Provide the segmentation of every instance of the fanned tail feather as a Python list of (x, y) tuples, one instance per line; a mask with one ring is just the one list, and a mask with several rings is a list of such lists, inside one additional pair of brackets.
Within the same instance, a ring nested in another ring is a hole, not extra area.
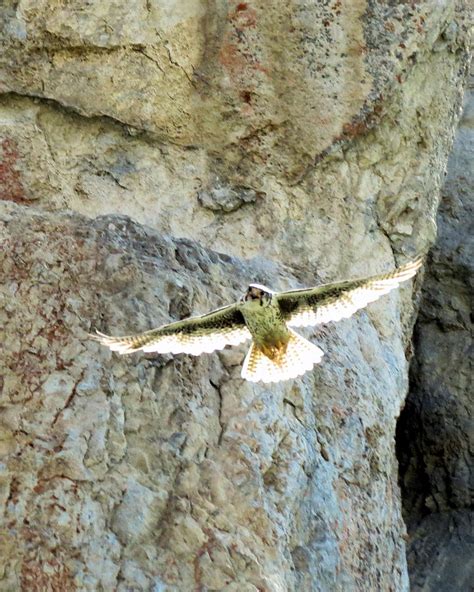
[(314, 365), (320, 362), (324, 354), (322, 350), (295, 332), (290, 329), (290, 338), (285, 352), (280, 356), (273, 360), (264, 355), (253, 342), (245, 358), (242, 370), (242, 378), (246, 379), (252, 382), (262, 382), (267, 383), (283, 381), (299, 376), (310, 370)]

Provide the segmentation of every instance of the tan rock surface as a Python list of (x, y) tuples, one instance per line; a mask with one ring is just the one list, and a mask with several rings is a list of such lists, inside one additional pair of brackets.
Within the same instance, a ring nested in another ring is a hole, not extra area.
[(394, 443), (395, 424), (407, 390), (407, 356), (415, 312), (410, 284), (349, 320), (307, 333), (326, 353), (321, 365), (303, 378), (270, 389), (241, 381), (242, 347), (203, 357), (117, 357), (87, 338), (92, 327), (113, 333), (136, 331), (233, 301), (252, 280), (280, 289), (381, 271), (427, 250), (434, 239), (439, 186), (459, 112), (462, 83), (467, 69), (467, 9), (462, 2), (378, 3), (262, 2), (36, 2), (21, 0), (0, 6), (0, 275), (1, 387), (0, 442), (0, 589), (9, 590), (287, 591), (408, 590), (408, 583)]

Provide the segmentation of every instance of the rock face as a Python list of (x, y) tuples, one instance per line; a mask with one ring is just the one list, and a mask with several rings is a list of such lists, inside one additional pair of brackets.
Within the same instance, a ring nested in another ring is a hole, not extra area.
[(307, 333), (326, 353), (322, 363), (306, 377), (270, 388), (243, 382), (239, 375), (245, 347), (204, 356), (115, 356), (87, 337), (94, 327), (115, 334), (133, 332), (233, 301), (252, 280), (281, 289), (382, 271), (427, 250), (434, 239), (439, 187), (457, 120), (468, 58), (466, 8), (462, 2), (381, 3), (375, 2), (182, 2), (54, 2), (21, 0), (0, 6), (0, 325), (1, 329), (0, 388), (0, 589), (21, 590), (266, 591), (408, 590), (408, 578), (394, 442), (396, 421), (407, 390), (408, 353), (415, 313), (411, 283), (348, 320)]
[(473, 419), (474, 405), (472, 394), (474, 372), (472, 343), (473, 331), (472, 301), (474, 270), (474, 81), (471, 80), (464, 111), (448, 166), (448, 175), (442, 191), (442, 199), (438, 216), (438, 239), (430, 257), (422, 293), (420, 313), (415, 330), (415, 358), (411, 374), (411, 387), (406, 406), (400, 420), (398, 444), (403, 489), (404, 507), (410, 537), (409, 554), (412, 576), (412, 590), (444, 592), (469, 589), (474, 571), (474, 549), (473, 545), (474, 517), (472, 512), (473, 492), (472, 472), (474, 441)]

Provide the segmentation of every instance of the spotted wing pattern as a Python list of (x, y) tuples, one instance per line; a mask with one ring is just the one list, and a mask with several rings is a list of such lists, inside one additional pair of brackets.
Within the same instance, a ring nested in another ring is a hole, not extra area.
[(281, 292), (276, 295), (283, 317), (289, 326), (296, 327), (320, 324), (347, 318), (369, 303), (374, 301), (398, 286), (398, 285), (414, 276), (423, 263), (423, 258), (421, 257), (388, 273), (356, 280), (352, 280), (318, 286), (313, 288)]
[(111, 337), (98, 332), (95, 338), (113, 351), (123, 354), (130, 353), (141, 350), (145, 352), (172, 353), (172, 354), (183, 353), (198, 355), (223, 348), (227, 345), (237, 345), (251, 338), (243, 317), (236, 303), (210, 312), (206, 314), (171, 323), (140, 334), (120, 337)]

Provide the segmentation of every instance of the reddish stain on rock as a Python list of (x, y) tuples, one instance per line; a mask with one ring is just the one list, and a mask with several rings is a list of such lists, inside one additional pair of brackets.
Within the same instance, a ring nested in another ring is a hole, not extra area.
[(219, 53), (219, 61), (230, 74), (232, 76), (246, 76), (251, 75), (252, 71), (261, 71), (266, 73), (266, 69), (262, 67), (255, 55), (253, 46), (254, 42), (252, 35), (248, 36), (248, 29), (255, 29), (257, 22), (257, 11), (244, 2), (236, 4), (234, 9), (229, 12), (228, 16), (228, 20), (230, 24), (230, 29), (225, 35), (224, 40)]
[(336, 141), (353, 139), (355, 137), (364, 134), (370, 129), (379, 121), (383, 111), (383, 96), (380, 94), (379, 102), (374, 105), (370, 113), (357, 116), (350, 122), (343, 125), (342, 133), (336, 138)]
[(223, 44), (219, 53), (219, 62), (223, 65), (230, 75), (243, 82), (247, 81), (256, 72), (261, 72), (268, 76), (268, 69), (265, 67), (245, 48), (240, 49), (240, 47), (231, 41)]
[(240, 53), (238, 47), (234, 44), (230, 42), (223, 44), (220, 51), (219, 58), (220, 63), (233, 75), (240, 74), (247, 66), (247, 61), (244, 56)]
[(28, 560), (23, 562), (21, 572), (21, 590), (32, 592), (75, 592), (77, 588), (68, 569), (63, 565), (55, 557), (46, 561), (42, 561), (35, 559)]
[(28, 201), (26, 197), (20, 174), (16, 167), (20, 157), (16, 142), (10, 138), (6, 138), (1, 141), (0, 147), (0, 200), (12, 201), (16, 203), (24, 203)]
[(236, 24), (238, 28), (242, 29), (248, 27), (255, 27), (257, 22), (257, 13), (255, 9), (249, 7), (247, 3), (239, 3), (236, 8), (235, 12), (235, 16), (231, 16), (231, 20), (236, 20)]

